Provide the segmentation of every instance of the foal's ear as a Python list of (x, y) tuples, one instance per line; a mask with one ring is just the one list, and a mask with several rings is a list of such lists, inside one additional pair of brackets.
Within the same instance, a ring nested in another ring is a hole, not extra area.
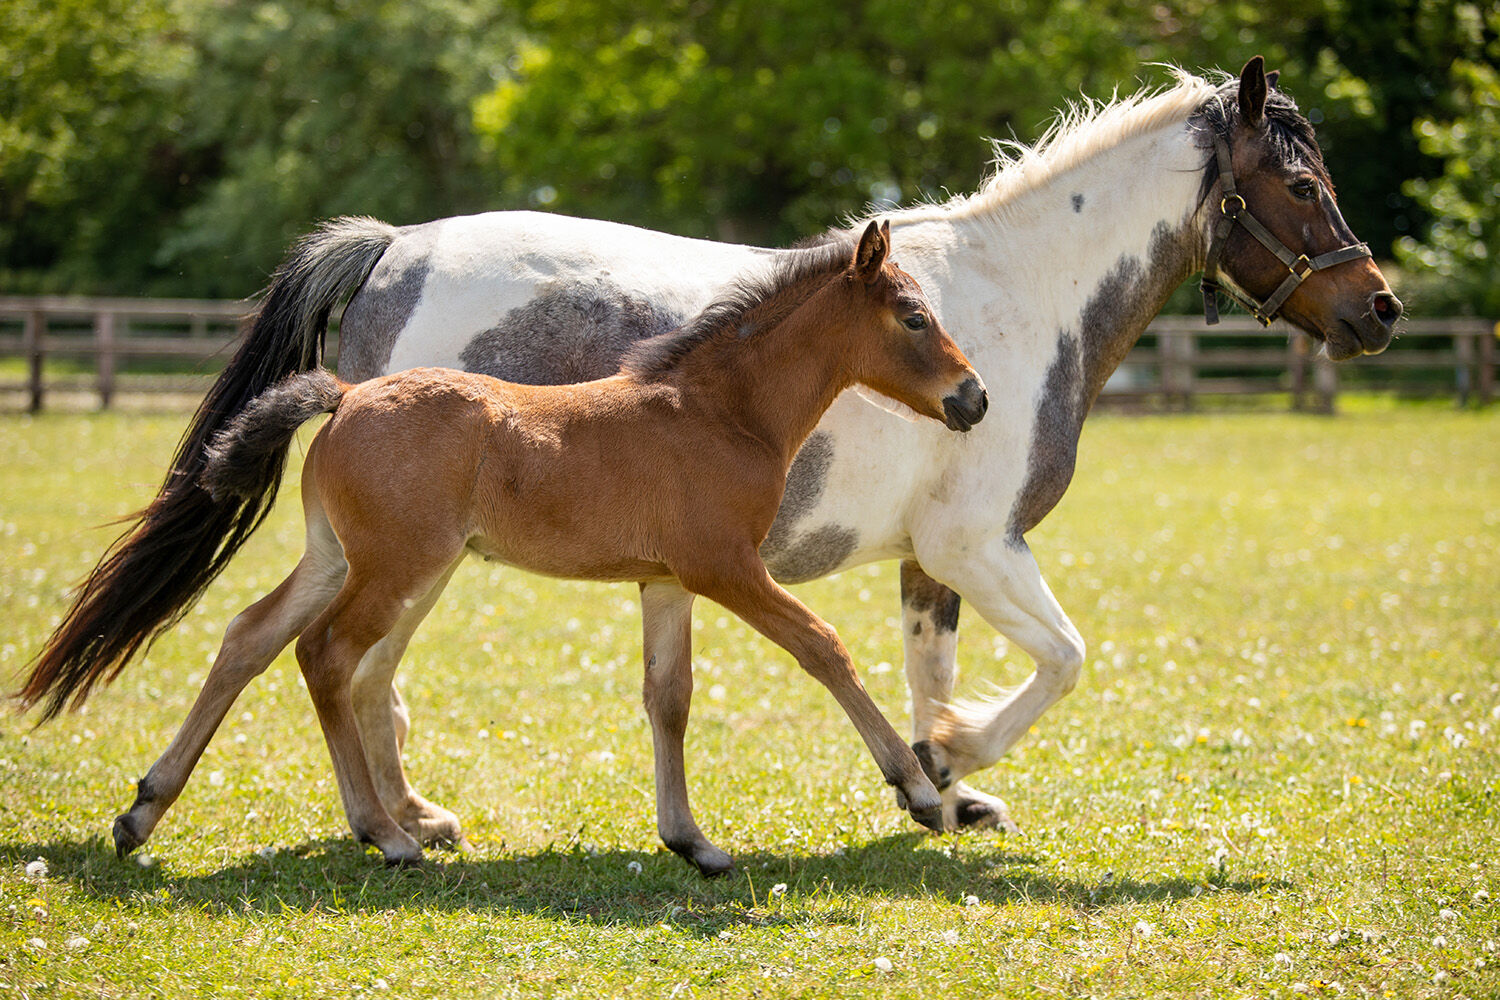
[(1279, 89), (1278, 85), (1280, 70), (1268, 71), (1265, 76), (1267, 85), (1270, 90), (1275, 90)]
[(861, 238), (855, 254), (854, 265), (856, 276), (867, 284), (872, 284), (878, 279), (889, 252), (889, 221), (882, 225), (872, 221), (867, 227)]
[(1268, 80), (1264, 68), (1263, 56), (1256, 55), (1246, 63), (1240, 76), (1238, 98), (1241, 122), (1245, 126), (1251, 128), (1259, 127), (1264, 111), (1268, 90)]

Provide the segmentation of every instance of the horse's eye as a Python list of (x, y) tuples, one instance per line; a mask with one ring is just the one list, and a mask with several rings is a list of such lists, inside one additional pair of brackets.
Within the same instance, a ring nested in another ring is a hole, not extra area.
[(1302, 178), (1292, 182), (1291, 187), (1292, 193), (1298, 198), (1304, 200), (1313, 200), (1317, 193), (1317, 185), (1314, 180), (1306, 178)]
[(912, 331), (917, 331), (922, 330), (928, 327), (928, 320), (925, 314), (919, 312), (907, 316), (903, 321), (905, 326)]

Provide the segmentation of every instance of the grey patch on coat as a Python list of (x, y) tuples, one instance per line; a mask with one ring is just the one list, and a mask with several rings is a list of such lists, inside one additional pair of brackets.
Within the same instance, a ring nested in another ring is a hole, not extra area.
[(1059, 330), (1056, 354), (1047, 372), (1036, 410), (1026, 480), (1009, 513), (1007, 535), (1013, 547), (1057, 505), (1072, 480), (1082, 424), (1106, 382), (1132, 348), (1173, 290), (1202, 264), (1202, 234), (1189, 223), (1174, 229), (1163, 222), (1154, 230), (1148, 247), (1149, 265), (1130, 255), (1122, 255), (1091, 293), (1081, 313), (1079, 330)]
[(826, 525), (801, 535), (787, 546), (768, 556), (762, 547), (762, 557), (775, 580), (785, 584), (805, 582), (824, 576), (840, 568), (857, 548), (858, 535), (855, 530), (835, 525)]
[(621, 359), (635, 343), (670, 331), (681, 325), (682, 317), (613, 285), (599, 283), (561, 287), (544, 293), (507, 313), (496, 326), (475, 336), (459, 355), (465, 370), (491, 375), (511, 382), (542, 385), (568, 384), (606, 377), (618, 373)]
[(401, 229), (347, 306), (340, 321), (338, 374), (348, 382), (357, 382), (386, 373), (395, 342), (415, 311), (431, 268), (431, 258), (440, 230), (440, 223), (429, 223)]
[(1085, 200), (1084, 195), (1080, 193), (1075, 193), (1070, 197), (1072, 208), (1075, 214), (1081, 213)]
[[(901, 600), (904, 607), (918, 614), (926, 614), (931, 618), (938, 633), (957, 631), (961, 604), (961, 596), (951, 589), (928, 576), (914, 560), (904, 560), (900, 567)], [(913, 627), (912, 635), (921, 635), (921, 621)]]
[(792, 535), (796, 525), (810, 514), (825, 491), (828, 473), (833, 459), (832, 436), (826, 431), (814, 431), (804, 442), (791, 463), (777, 514), (760, 549), (763, 558), (768, 560), (785, 551), (792, 541)]

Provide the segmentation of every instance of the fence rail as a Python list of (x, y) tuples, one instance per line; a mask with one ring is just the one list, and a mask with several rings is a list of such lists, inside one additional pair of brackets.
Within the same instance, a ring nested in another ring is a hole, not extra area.
[[(1308, 337), (1284, 327), (1263, 329), (1248, 317), (1231, 316), (1215, 327), (1206, 327), (1198, 317), (1174, 316), (1156, 318), (1104, 388), (1101, 403), (1189, 409), (1205, 396), (1288, 395), (1293, 408), (1332, 412), (1341, 387), (1453, 396), (1463, 403), (1495, 400), (1498, 324), (1471, 318), (1408, 320), (1391, 350), (1338, 367), (1321, 355)], [(20, 397), (31, 412), (42, 410), (48, 393), (81, 390), (97, 395), (100, 407), (110, 407), (119, 391), (200, 393), (239, 344), (241, 322), (254, 305), (246, 301), (40, 297), (0, 297), (0, 397)], [(6, 358), (24, 358), (24, 379), (7, 378)], [(162, 371), (150, 375), (121, 369), (143, 360)], [(72, 371), (62, 371), (57, 359), (72, 359)], [(337, 335), (330, 332), (329, 350), (334, 355)]]

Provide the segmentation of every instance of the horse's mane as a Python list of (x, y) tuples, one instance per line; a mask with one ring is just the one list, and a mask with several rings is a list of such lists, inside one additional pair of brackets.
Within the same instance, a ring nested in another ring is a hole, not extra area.
[(621, 371), (639, 377), (651, 377), (674, 369), (698, 347), (725, 334), (739, 339), (775, 325), (811, 295), (827, 279), (846, 268), (852, 259), (855, 245), (853, 238), (840, 235), (810, 245), (777, 252), (767, 267), (739, 276), (710, 305), (676, 329), (635, 343), (621, 361)]
[[(1210, 152), (1215, 131), (1227, 140), (1238, 119), (1237, 78), (1220, 72), (1208, 78), (1168, 66), (1176, 82), (1166, 87), (1102, 101), (1085, 97), (1067, 104), (1034, 144), (1012, 140), (991, 140), (993, 159), (989, 173), (974, 193), (955, 196), (945, 201), (923, 203), (904, 210), (878, 212), (901, 222), (918, 222), (938, 219), (955, 220), (998, 212), (1025, 195), (1043, 187), (1096, 156), (1130, 139), (1177, 123), (1199, 122), (1199, 146)], [(1277, 151), (1289, 159), (1307, 158), (1322, 163), (1311, 127), (1289, 96), (1271, 87), (1265, 109)], [(1212, 153), (1206, 153), (1205, 168), (1211, 165)]]

